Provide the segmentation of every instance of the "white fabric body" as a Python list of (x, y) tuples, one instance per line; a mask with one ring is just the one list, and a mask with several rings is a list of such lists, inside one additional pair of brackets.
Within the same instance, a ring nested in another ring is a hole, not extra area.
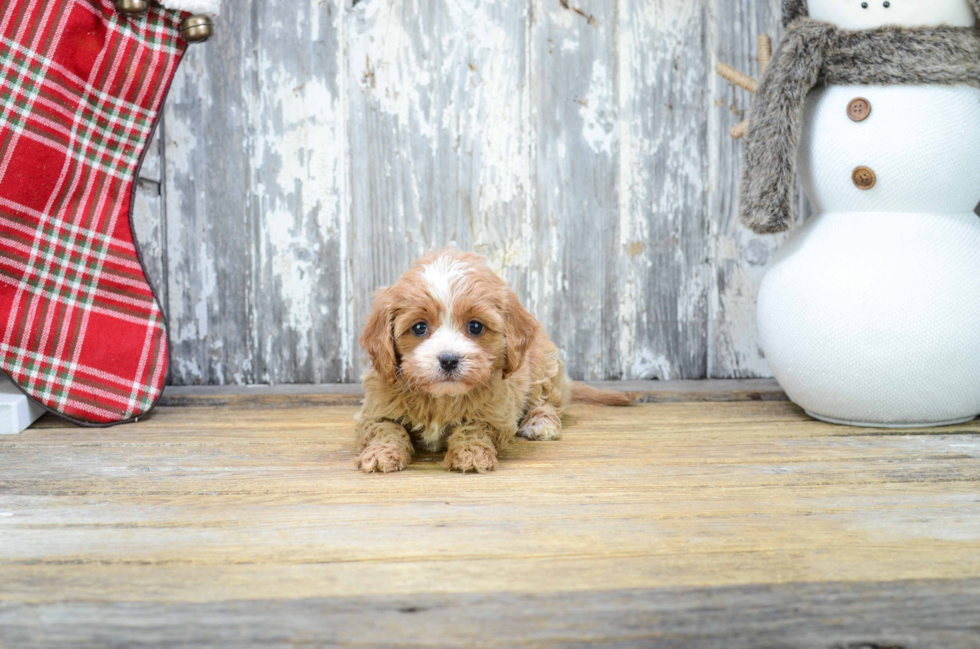
[[(808, 101), (798, 166), (804, 187), (818, 214), (796, 232), (774, 258), (760, 290), (758, 315), (761, 341), (773, 373), (792, 400), (817, 417), (843, 422), (890, 426), (939, 424), (970, 418), (980, 413), (980, 219), (972, 211), (980, 200), (980, 90), (964, 87), (917, 86), (857, 87), (835, 86), (814, 91)], [(856, 188), (850, 177), (856, 166), (868, 166), (877, 174), (877, 185), (867, 192)], [(869, 119), (856, 124), (847, 117), (847, 106), (856, 96), (869, 100), (872, 110)]]
[[(964, 86), (831, 86), (814, 90), (808, 98), (798, 158), (798, 167), (804, 189), (816, 212), (846, 211), (921, 212), (972, 212), (980, 200), (980, 90)], [(858, 190), (850, 176), (857, 166), (868, 166), (878, 176), (875, 187), (867, 191)], [(871, 105), (871, 114), (864, 122), (854, 122), (847, 115), (847, 106), (854, 98), (865, 98)]]
[(886, 25), (895, 25), (909, 27), (941, 26), (968, 27), (976, 24), (976, 16), (968, 0), (889, 0), (887, 8), (884, 0), (866, 0), (867, 7), (862, 6), (863, 0), (808, 0), (808, 15), (815, 20), (831, 23), (845, 29), (869, 29)]
[(190, 12), (194, 14), (204, 14), (212, 16), (217, 16), (220, 12), (221, 0), (162, 0), (161, 4), (169, 9)]

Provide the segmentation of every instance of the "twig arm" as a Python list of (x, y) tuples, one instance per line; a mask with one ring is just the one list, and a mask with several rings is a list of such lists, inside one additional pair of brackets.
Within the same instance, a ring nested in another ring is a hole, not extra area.
[(772, 57), (772, 41), (769, 35), (765, 34), (759, 36), (758, 40), (760, 69), (763, 74), (765, 72)]
[(723, 63), (718, 63), (717, 68), (717, 73), (724, 78), (733, 84), (746, 90), (754, 94), (758, 91), (759, 84), (756, 80), (741, 72), (733, 67)]

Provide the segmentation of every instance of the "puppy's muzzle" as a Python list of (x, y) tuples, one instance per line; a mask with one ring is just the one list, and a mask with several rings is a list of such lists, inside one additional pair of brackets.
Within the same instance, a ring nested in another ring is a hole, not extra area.
[(438, 358), (438, 359), (442, 372), (447, 375), (453, 375), (458, 370), (461, 360), (459, 355), (451, 353), (443, 353)]

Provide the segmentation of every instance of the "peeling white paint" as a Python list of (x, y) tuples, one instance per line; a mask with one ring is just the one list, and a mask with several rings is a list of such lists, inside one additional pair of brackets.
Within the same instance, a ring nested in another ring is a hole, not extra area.
[[(301, 79), (292, 75), (281, 65), (262, 58), (260, 62), (260, 76), (278, 87), (293, 89), (283, 96), (261, 94), (248, 109), (260, 123), (281, 122), (278, 129), (257, 128), (253, 141), (251, 167), (257, 171), (253, 192), (261, 205), (261, 233), (263, 240), (258, 249), (258, 266), (269, 273), (268, 289), (277, 291), (276, 300), (283, 312), (282, 328), (297, 333), (294, 353), (299, 364), (305, 363), (311, 356), (311, 337), (316, 335), (314, 318), (320, 275), (316, 254), (323, 243), (338, 236), (341, 217), (339, 192), (343, 151), (336, 143), (344, 137), (339, 123), (337, 99), (324, 81), (315, 77)], [(266, 172), (269, 168), (278, 168), (274, 177)], [(269, 353), (277, 353), (278, 347), (271, 344)]]
[(651, 352), (647, 350), (641, 350), (635, 354), (630, 368), (630, 372), (633, 377), (637, 379), (648, 379), (671, 380), (672, 376), (671, 370), (672, 364), (664, 355), (655, 355)]
[[(710, 344), (712, 372), (767, 375), (755, 344), (754, 293), (777, 239), (761, 241), (741, 233), (728, 215), (702, 211), (702, 203), (732, 205), (739, 146), (727, 146), (728, 109), (709, 102), (729, 90), (712, 78), (710, 51), (743, 45), (745, 16), (778, 16), (770, 3), (673, 0), (574, 3), (596, 21), (556, 2), (512, 0), (384, 0), (347, 7), (333, 0), (305, 0), (273, 10), (258, 0), (255, 16), (246, 11), (227, 14), (235, 48), (192, 50), (173, 85), (170, 103), (199, 103), (203, 112), (223, 110), (247, 129), (245, 151), (223, 151), (221, 142), (205, 140), (186, 107), (168, 124), (164, 181), (167, 222), (155, 221), (153, 201), (141, 196), (139, 229), (154, 257), (153, 237), (165, 237), (170, 266), (150, 272), (167, 276), (175, 374), (183, 381), (287, 381), (299, 371), (328, 380), (351, 380), (360, 374), (359, 330), (374, 288), (393, 280), (418, 254), (454, 241), (487, 256), (491, 267), (519, 290), (528, 305), (562, 341), (588, 340), (586, 349), (566, 349), (573, 375), (676, 378), (696, 371), (689, 358)], [(247, 214), (215, 213), (207, 200), (223, 181), (206, 162), (218, 156), (247, 156)], [(234, 321), (218, 307), (234, 272), (246, 273), (247, 322)], [(216, 251), (231, 227), (247, 229), (249, 259), (224, 259)], [(242, 102), (211, 106), (221, 83), (242, 86)], [(595, 251), (595, 232), (608, 232), (615, 249)], [(247, 328), (248, 348), (222, 338)]]
[(428, 97), (434, 80), (424, 60), (419, 58), (413, 44), (413, 35), (407, 31), (399, 16), (403, 2), (367, 2), (358, 6), (358, 22), (363, 30), (380, 25), (378, 32), (371, 31), (372, 37), (353, 37), (350, 42), (349, 55), (351, 64), (363, 70), (360, 92), (369, 93), (379, 109), (404, 128), (412, 128), (416, 136), (424, 138), (433, 144), (432, 152), (436, 153), (434, 124), (425, 113), (423, 99)]
[[(637, 220), (634, 206), (646, 204), (646, 185), (637, 179), (636, 174), (639, 164), (634, 133), (637, 129), (632, 103), (636, 91), (633, 73), (633, 58), (637, 55), (632, 29), (620, 29), (617, 52), (618, 82), (617, 93), (619, 122), (618, 127), (619, 144), (618, 151), (619, 190), (618, 194), (619, 244), (621, 249), (626, 250), (632, 241), (645, 241), (635, 235)], [(646, 373), (653, 362), (652, 356), (646, 361), (648, 355), (638, 354), (635, 349), (638, 294), (639, 268), (627, 258), (619, 267), (624, 271), (619, 303), (621, 330), (618, 345), (622, 366), (628, 379), (644, 379), (649, 377)], [(624, 21), (629, 9), (627, 0), (618, 0), (619, 19)]]
[[(201, 194), (185, 193), (181, 182), (171, 182), (166, 185), (168, 208), (175, 218), (168, 218), (168, 251), (194, 249), (195, 257), (201, 264), (196, 275), (188, 275), (190, 268), (180, 263), (180, 258), (173, 258), (168, 274), (170, 302), (168, 306), (171, 342), (206, 341), (209, 335), (209, 321), (208, 304), (216, 289), (215, 281), (217, 272), (215, 261), (209, 254), (206, 233), (188, 229), (187, 223), (178, 217), (184, 205), (200, 205)], [(188, 123), (171, 114), (167, 120), (166, 163), (166, 177), (171, 180), (182, 178), (195, 183), (196, 153), (199, 143)], [(171, 90), (172, 97), (195, 92), (188, 76), (177, 75)], [(203, 378), (202, 369), (196, 359), (185, 362), (189, 375), (198, 379)], [(188, 287), (193, 287), (193, 302), (187, 304)], [(207, 79), (207, 73), (202, 69), (192, 70)], [(184, 305), (188, 305), (191, 311), (183, 311)]]
[(588, 95), (579, 101), (580, 107), (579, 111), (583, 121), (583, 137), (594, 152), (611, 155), (618, 140), (616, 98), (614, 94), (615, 88), (605, 61), (598, 59), (593, 62)]

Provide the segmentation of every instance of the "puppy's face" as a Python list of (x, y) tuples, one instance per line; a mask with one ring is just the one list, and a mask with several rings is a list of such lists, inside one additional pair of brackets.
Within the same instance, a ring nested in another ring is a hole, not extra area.
[(477, 291), (472, 285), (476, 269), (449, 257), (441, 257), (423, 267), (421, 287), (426, 296), (402, 309), (394, 321), (396, 350), (402, 357), (401, 374), (410, 387), (439, 396), (463, 394), (478, 386), (488, 384), (496, 370), (503, 369), (506, 347), (502, 305), (495, 302), (493, 295)]
[(419, 262), (393, 285), (379, 294), (361, 342), (371, 357), (376, 371), (392, 382), (403, 382), (409, 389), (437, 396), (460, 395), (489, 384), (497, 372), (505, 377), (520, 366), (536, 325), (534, 320), (520, 305), (515, 294), (486, 266), (484, 258), (465, 253), (449, 251)]

